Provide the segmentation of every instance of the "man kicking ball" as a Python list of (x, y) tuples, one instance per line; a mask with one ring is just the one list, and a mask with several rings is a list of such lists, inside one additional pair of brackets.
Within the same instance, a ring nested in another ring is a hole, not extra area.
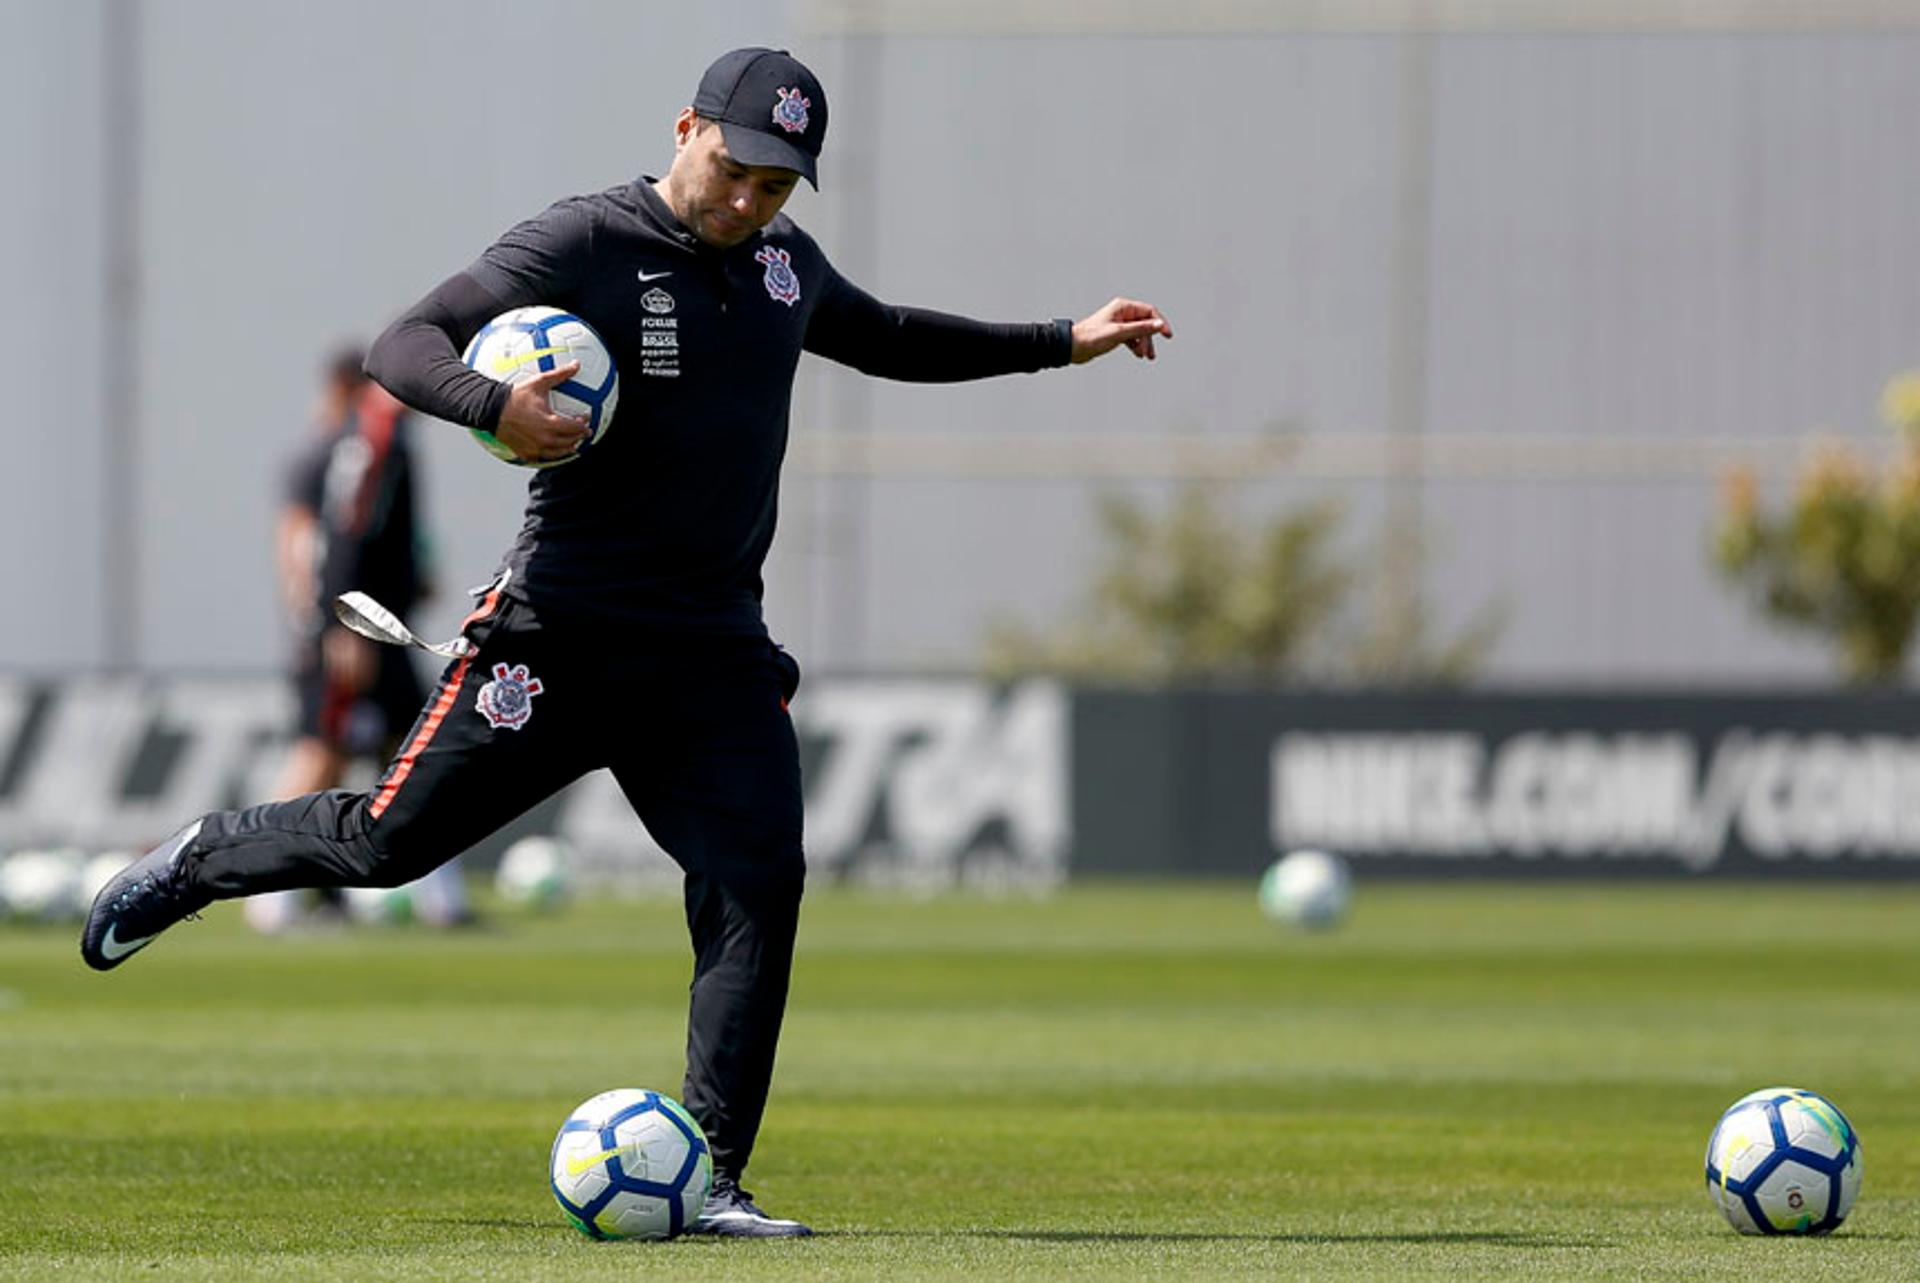
[(673, 124), (674, 157), (666, 174), (563, 200), (510, 231), (397, 320), (369, 352), (368, 370), (403, 402), (433, 417), (489, 430), (525, 461), (565, 459), (585, 435), (584, 421), (554, 413), (546, 396), (573, 364), (510, 387), (464, 367), (459, 353), (488, 319), (510, 308), (543, 303), (578, 314), (605, 338), (624, 380), (619, 424), (583, 460), (534, 475), (524, 527), (494, 582), (462, 626), (468, 651), (448, 667), (403, 746), (371, 792), (331, 791), (197, 819), (108, 884), (92, 907), (81, 945), (87, 963), (108, 970), (211, 901), (297, 887), (402, 885), (470, 846), (586, 772), (608, 767), (650, 833), (681, 867), (694, 957), (684, 1102), (711, 1141), (715, 1184), (695, 1232), (760, 1236), (806, 1235), (806, 1225), (764, 1214), (741, 1186), (766, 1104), (786, 998), (804, 876), (798, 748), (787, 710), (798, 668), (770, 639), (761, 614), (761, 568), (771, 543), (794, 373), (804, 351), (886, 378), (931, 382), (967, 380), (1082, 363), (1122, 346), (1149, 360), (1171, 327), (1151, 304), (1118, 298), (1082, 319), (998, 324), (880, 302), (838, 274), (814, 240), (780, 212), (798, 181), (814, 183), (829, 110), (818, 79), (788, 53), (752, 47), (721, 56)]

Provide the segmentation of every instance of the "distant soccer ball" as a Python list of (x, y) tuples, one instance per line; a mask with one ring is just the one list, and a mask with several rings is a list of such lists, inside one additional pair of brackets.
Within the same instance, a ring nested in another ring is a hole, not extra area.
[(425, 925), (444, 928), (464, 925), (472, 919), (462, 860), (456, 859), (438, 866), (408, 885), (413, 919)]
[(370, 925), (400, 926), (413, 922), (415, 915), (413, 883), (397, 887), (371, 887), (351, 886), (343, 889), (342, 898), (349, 918), (355, 922)]
[(57, 921), (73, 917), (80, 908), (81, 873), (79, 852), (66, 849), (20, 851), (0, 861), (0, 911), (17, 918), (42, 921)]
[(516, 840), (503, 853), (495, 875), (495, 890), (502, 901), (518, 907), (543, 910), (555, 908), (564, 903), (570, 893), (569, 866), (571, 862), (571, 849), (563, 839), (540, 835), (530, 835)]
[(349, 918), (358, 923), (386, 926), (401, 926), (416, 923), (432, 927), (457, 927), (469, 922), (471, 918), (461, 861), (457, 859), (438, 866), (419, 878), (397, 887), (344, 887), (342, 898)]
[(242, 900), (242, 914), (248, 925), (256, 931), (265, 934), (276, 934), (293, 931), (304, 925), (308, 918), (307, 893), (300, 890), (283, 890), (252, 895)]
[(702, 1212), (712, 1181), (711, 1155), (703, 1132), (677, 1101), (655, 1092), (623, 1087), (587, 1099), (562, 1125), (550, 1153), (551, 1187), (564, 1213), (584, 1234), (601, 1239), (667, 1239), (684, 1232)]
[(1724, 1113), (1709, 1139), (1705, 1162), (1706, 1183), (1714, 1204), (1742, 1234), (1824, 1234), (1842, 1224), (1858, 1196), (1862, 1174), (1860, 1140), (1849, 1122), (1831, 1102), (1814, 1092), (1777, 1086), (1743, 1096)]
[(89, 908), (100, 890), (115, 876), (137, 857), (136, 851), (112, 850), (99, 853), (87, 859), (81, 866), (77, 890), (79, 907), (83, 913)]
[(1351, 879), (1346, 863), (1337, 856), (1318, 850), (1297, 850), (1284, 856), (1269, 867), (1261, 879), (1259, 893), (1261, 908), (1270, 919), (1290, 925), (1319, 928), (1336, 924), (1344, 914), (1351, 899)]
[(612, 356), (600, 336), (581, 318), (553, 307), (529, 306), (510, 310), (493, 318), (472, 339), (461, 358), (468, 367), (504, 383), (518, 383), (577, 359), (580, 371), (548, 393), (550, 405), (557, 414), (587, 417), (589, 434), (577, 451), (561, 459), (538, 463), (522, 460), (490, 431), (470, 429), (471, 435), (494, 456), (517, 466), (547, 468), (578, 459), (603, 437), (612, 420), (618, 397), (618, 376)]

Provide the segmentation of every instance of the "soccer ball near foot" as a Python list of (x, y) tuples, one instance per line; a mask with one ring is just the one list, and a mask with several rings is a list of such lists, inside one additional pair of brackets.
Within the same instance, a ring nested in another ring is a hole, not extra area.
[(550, 1161), (552, 1190), (566, 1215), (583, 1233), (598, 1239), (667, 1239), (684, 1232), (703, 1211), (712, 1181), (712, 1158), (703, 1132), (677, 1101), (649, 1090), (626, 1088), (604, 1092), (587, 1100), (566, 1120), (555, 1140)]
[(1713, 1202), (1741, 1234), (1825, 1234), (1840, 1225), (1848, 1215), (1859, 1192), (1863, 1168), (1859, 1140), (1850, 1123), (1831, 1102), (1815, 1092), (1777, 1086), (1743, 1096), (1725, 1112), (1710, 1137), (1705, 1162), (1706, 1183)]
[(1297, 850), (1281, 858), (1268, 868), (1260, 881), (1259, 898), (1263, 912), (1271, 919), (1288, 925), (1319, 928), (1333, 926), (1344, 915), (1351, 897), (1351, 877), (1343, 859), (1320, 850)]

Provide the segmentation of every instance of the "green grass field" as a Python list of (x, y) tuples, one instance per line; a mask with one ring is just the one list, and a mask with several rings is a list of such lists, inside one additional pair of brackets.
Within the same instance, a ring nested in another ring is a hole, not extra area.
[[(677, 904), (602, 903), (539, 919), (494, 912), (489, 927), (452, 936), (394, 929), (261, 941), (224, 905), (108, 977), (83, 970), (72, 929), (0, 928), (0, 1278), (84, 1279), (1182, 1278), (1913, 1279), (1920, 1266), (1920, 888), (1364, 887), (1348, 925), (1320, 938), (1282, 934), (1257, 917), (1251, 887), (1152, 886), (1079, 888), (1048, 901), (900, 900), (823, 889), (811, 895), (774, 1097), (748, 1184), (771, 1210), (811, 1221), (821, 1236), (791, 1243), (595, 1244), (565, 1224), (544, 1183), (551, 1133), (577, 1101), (608, 1086), (678, 1087), (689, 959)], [(1747, 1089), (1786, 1083), (1827, 1092), (1863, 1134), (1865, 1188), (1850, 1223), (1824, 1240), (1743, 1240), (1724, 1224), (1702, 1190), (1701, 1153), (1718, 1112)]]

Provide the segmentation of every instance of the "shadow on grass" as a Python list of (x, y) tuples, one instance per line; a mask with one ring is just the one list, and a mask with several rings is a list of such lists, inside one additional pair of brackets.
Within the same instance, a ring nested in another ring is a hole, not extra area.
[[(1047, 1244), (1128, 1243), (1165, 1245), (1226, 1243), (1321, 1244), (1477, 1245), (1520, 1248), (1600, 1248), (1616, 1246), (1611, 1240), (1560, 1234), (1517, 1231), (1360, 1232), (1344, 1233), (1302, 1231), (1283, 1233), (1013, 1229), (859, 1229), (845, 1230), (817, 1229), (815, 1237), (830, 1240), (921, 1240), (947, 1238), (978, 1239)], [(432, 1222), (470, 1228), (543, 1232), (572, 1238), (579, 1233), (570, 1226), (545, 1219), (497, 1217), (434, 1217)], [(1846, 1237), (1905, 1237), (1850, 1234)]]
[[(1612, 1240), (1561, 1234), (1514, 1231), (1463, 1231), (1334, 1233), (1303, 1231), (1271, 1234), (1239, 1233), (1010, 1229), (844, 1230), (822, 1229), (814, 1237), (831, 1240), (968, 1238), (1035, 1243), (1135, 1243), (1169, 1245), (1223, 1243), (1326, 1244), (1478, 1245), (1519, 1248), (1603, 1248), (1620, 1246)], [(475, 1217), (435, 1217), (426, 1222), (475, 1229), (529, 1231), (571, 1238), (580, 1236), (571, 1226), (544, 1218)], [(1912, 1233), (1845, 1229), (1823, 1241), (1905, 1242), (1915, 1239)]]
[(1612, 1241), (1559, 1234), (1503, 1231), (1372, 1232), (1362, 1233), (1297, 1232), (1264, 1234), (1239, 1233), (1009, 1229), (1005, 1230), (879, 1230), (819, 1231), (821, 1237), (843, 1239), (975, 1238), (1038, 1243), (1141, 1243), (1166, 1245), (1247, 1242), (1313, 1244), (1419, 1244), (1448, 1245), (1471, 1244), (1526, 1248), (1578, 1247), (1589, 1248), (1614, 1246)]

